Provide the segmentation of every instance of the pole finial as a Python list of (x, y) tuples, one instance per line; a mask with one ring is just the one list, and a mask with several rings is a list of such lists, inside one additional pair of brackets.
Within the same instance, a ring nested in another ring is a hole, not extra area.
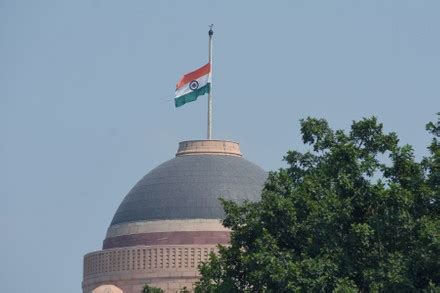
[(210, 37), (211, 36), (213, 35), (213, 30), (212, 29), (214, 24), (213, 24), (209, 25), (209, 27), (210, 29), (208, 33)]

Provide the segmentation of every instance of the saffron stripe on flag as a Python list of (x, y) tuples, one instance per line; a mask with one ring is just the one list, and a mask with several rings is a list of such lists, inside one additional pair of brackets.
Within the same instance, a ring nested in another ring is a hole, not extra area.
[(179, 81), (176, 86), (176, 90), (183, 86), (184, 85), (205, 75), (209, 73), (211, 68), (210, 63), (207, 63), (207, 64), (192, 72), (185, 74)]
[[(188, 83), (186, 84), (175, 91), (175, 96), (178, 97), (182, 96), (194, 90), (190, 88), (190, 83)], [(210, 83), (210, 75), (208, 74), (209, 75), (205, 75), (195, 80), (198, 84), (201, 87), (207, 84), (208, 83)]]

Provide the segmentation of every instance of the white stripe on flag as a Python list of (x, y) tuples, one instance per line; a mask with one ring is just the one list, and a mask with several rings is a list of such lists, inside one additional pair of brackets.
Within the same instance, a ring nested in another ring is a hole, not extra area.
[[(189, 88), (189, 86), (191, 82), (189, 82), (177, 90), (176, 90), (175, 94), (176, 98), (186, 94), (193, 91)], [(207, 74), (195, 80), (197, 81), (199, 85), (198, 88), (200, 88), (204, 86), (209, 82), (211, 81), (211, 75), (209, 74)]]

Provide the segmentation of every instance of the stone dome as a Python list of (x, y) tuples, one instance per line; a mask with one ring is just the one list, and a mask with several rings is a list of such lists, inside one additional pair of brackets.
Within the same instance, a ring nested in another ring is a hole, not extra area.
[(211, 140), (201, 140), (199, 141), (185, 141), (180, 143), (176, 157), (158, 166), (147, 174), (131, 189), (122, 202), (114, 215), (111, 226), (130, 222), (183, 219), (220, 219), (224, 217), (224, 211), (219, 199), (220, 197), (238, 202), (246, 200), (254, 201), (259, 200), (262, 189), (268, 174), (261, 168), (245, 159), (241, 155), (238, 143), (229, 141)]
[(264, 170), (243, 158), (238, 143), (220, 140), (181, 141), (176, 157), (158, 166), (142, 178), (125, 197), (116, 212), (103, 242), (102, 250), (91, 252), (84, 256), (83, 293), (93, 293), (97, 290), (114, 286), (126, 293), (140, 293), (145, 284), (161, 288), (167, 293), (178, 292), (185, 287), (192, 291), (194, 283), (200, 278), (198, 266), (209, 259), (211, 253), (216, 253), (219, 245), (229, 245), (231, 230), (220, 223), (224, 213), (219, 197), (240, 202), (244, 200), (255, 201), (259, 199), (267, 174)]

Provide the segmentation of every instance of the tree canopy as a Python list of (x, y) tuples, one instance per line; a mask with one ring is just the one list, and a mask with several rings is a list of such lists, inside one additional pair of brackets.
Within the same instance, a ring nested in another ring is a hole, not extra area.
[[(141, 293), (164, 293), (164, 290), (160, 288), (148, 285), (149, 284), (145, 284), (143, 288)], [(182, 293), (189, 293), (190, 291), (188, 290), (186, 286), (185, 286), (178, 291), (175, 292)]]
[(416, 161), (412, 147), (408, 145), (400, 145), (396, 133), (385, 133), (382, 125), (373, 117), (353, 122), (349, 131), (331, 129), (326, 120), (310, 118), (301, 121), (302, 141), (311, 148), (308, 152), (289, 151), (284, 158), (288, 167), (270, 173), (260, 202), (239, 204), (223, 200), (226, 216), (222, 224), (232, 230), (230, 246), (220, 248), (218, 254), (212, 254), (209, 261), (200, 266), (201, 278), (196, 285), (196, 292), (291, 292), (295, 291), (344, 292), (377, 292), (414, 291), (439, 292), (440, 285), (440, 122), (427, 124), (426, 129), (433, 137), (428, 149), (430, 153), (420, 161)]

